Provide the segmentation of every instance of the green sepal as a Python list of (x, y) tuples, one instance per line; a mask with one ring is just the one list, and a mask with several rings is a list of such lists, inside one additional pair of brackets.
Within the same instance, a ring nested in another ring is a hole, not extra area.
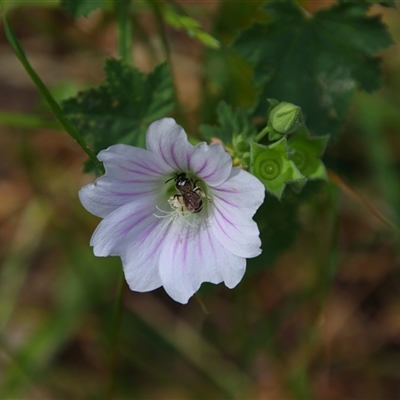
[(254, 174), (264, 185), (267, 191), (280, 199), (287, 184), (305, 179), (289, 156), (287, 143), (287, 139), (285, 137), (280, 140), (268, 146), (264, 146), (254, 142), (251, 142), (250, 147), (251, 152), (250, 161), (250, 172)]
[(291, 158), (296, 165), (298, 169), (307, 179), (312, 180), (318, 179), (327, 180), (327, 172), (324, 164), (320, 159), (326, 148), (330, 136), (311, 137), (306, 127), (302, 127), (296, 134), (290, 137), (288, 144)]
[(268, 120), (270, 116), (273, 109), (279, 105), (279, 100), (271, 98), (268, 98), (267, 101), (268, 105), (269, 103), (268, 114)]
[(268, 138), (270, 141), (274, 141), (278, 140), (282, 138), (282, 135), (278, 132), (274, 130), (270, 124), (268, 124)]

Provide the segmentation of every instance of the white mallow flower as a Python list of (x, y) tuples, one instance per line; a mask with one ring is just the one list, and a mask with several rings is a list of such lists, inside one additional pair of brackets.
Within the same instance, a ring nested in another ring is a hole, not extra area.
[(147, 150), (122, 144), (114, 145), (99, 153), (98, 158), (104, 162), (106, 173), (95, 182), (82, 188), (78, 194), (85, 209), (102, 219), (90, 240), (96, 256), (121, 256), (126, 280), (132, 290), (142, 292), (150, 291), (162, 286), (174, 300), (184, 304), (198, 290), (202, 282), (223, 283), (230, 288), (235, 287), (243, 277), (246, 266), (246, 258), (257, 257), (261, 252), (258, 226), (251, 218), (264, 200), (264, 187), (260, 181), (248, 172), (232, 166), (231, 157), (220, 144), (207, 145), (204, 141), (195, 147), (188, 142), (186, 133), (172, 118), (165, 118), (151, 124), (146, 135)]

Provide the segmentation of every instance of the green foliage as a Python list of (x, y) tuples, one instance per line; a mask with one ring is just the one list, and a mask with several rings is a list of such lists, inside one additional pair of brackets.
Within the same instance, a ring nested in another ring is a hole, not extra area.
[(297, 192), (301, 191), (308, 180), (314, 180), (319, 179), (326, 180), (328, 179), (326, 169), (324, 164), (320, 158), (324, 152), (330, 136), (315, 137), (311, 137), (307, 128), (304, 125), (296, 134), (290, 137), (288, 142), (291, 158), (300, 172), (303, 174), (306, 179), (291, 183), (292, 188)]
[(221, 100), (216, 110), (219, 124), (219, 126), (213, 126), (204, 124), (200, 126), (200, 131), (205, 139), (211, 140), (213, 138), (221, 140), (224, 144), (226, 149), (230, 152), (235, 165), (239, 165), (246, 169), (248, 168), (250, 161), (250, 149), (249, 140), (255, 137), (257, 133), (256, 127), (252, 121), (249, 114), (245, 109), (237, 108), (233, 111), (232, 107)]
[(349, 105), (357, 87), (369, 92), (379, 88), (381, 81), (380, 59), (373, 54), (387, 47), (393, 43), (385, 27), (377, 16), (370, 17), (366, 15), (369, 7), (368, 3), (338, 3), (311, 16), (293, 1), (269, 2), (262, 7), (273, 19), (264, 24), (258, 23), (242, 33), (234, 44), (234, 49), (255, 66), (255, 80), (262, 83), (263, 89), (255, 113), (264, 118), (267, 114), (267, 98), (275, 98), (299, 105), (302, 109), (309, 127), (314, 134), (323, 135), (336, 132), (347, 114)]
[(217, 50), (220, 46), (220, 42), (208, 33), (201, 29), (199, 22), (192, 18), (187, 15), (182, 15), (177, 12), (171, 8), (166, 8), (163, 10), (163, 14), (167, 22), (173, 27), (177, 29), (184, 29), (189, 37), (194, 37), (206, 46)]
[(99, 8), (103, 8), (106, 4), (106, 0), (61, 0), (61, 4), (66, 11), (74, 18), (82, 17), (82, 16), (86, 17), (93, 11)]
[[(392, 8), (396, 8), (396, 5), (395, 0), (358, 0), (362, 2), (363, 1), (367, 3), (374, 4), (379, 4), (383, 6)], [(354, 2), (354, 0), (339, 0), (341, 3)]]
[(255, 136), (257, 132), (255, 127), (249, 115), (245, 110), (238, 108), (233, 111), (232, 107), (222, 100), (217, 107), (216, 111), (218, 119), (219, 126), (213, 126), (205, 124), (200, 126), (200, 131), (204, 138), (209, 140), (212, 138), (217, 138), (221, 140), (225, 143), (232, 143), (235, 136), (241, 135), (250, 138)]
[(147, 75), (120, 60), (112, 59), (107, 59), (105, 66), (105, 82), (96, 88), (81, 92), (76, 97), (63, 101), (63, 110), (77, 128), (96, 154), (100, 151), (116, 143), (123, 143), (143, 147), (145, 143), (145, 133), (148, 126), (153, 121), (166, 116), (174, 107), (171, 76), (168, 66), (164, 63), (157, 66), (152, 72)]
[(267, 147), (253, 142), (250, 147), (251, 149), (251, 155), (250, 170), (264, 185), (268, 192), (280, 199), (287, 184), (304, 180), (304, 177), (297, 168), (295, 164), (289, 157), (287, 142), (286, 138), (283, 138)]
[(328, 136), (320, 137), (310, 137), (309, 133), (306, 127), (303, 127), (294, 135), (289, 138), (288, 145), (292, 151), (291, 158), (294, 162), (301, 173), (308, 179), (320, 179), (327, 180), (327, 175), (326, 170), (324, 165), (320, 158), (324, 152), (329, 138)]
[(219, 3), (219, 12), (214, 26), (214, 30), (218, 38), (225, 44), (231, 43), (237, 35), (238, 31), (247, 28), (255, 22), (253, 21), (265, 22), (267, 15), (263, 12), (261, 12), (260, 7), (264, 2), (264, 0), (241, 1), (221, 0)]

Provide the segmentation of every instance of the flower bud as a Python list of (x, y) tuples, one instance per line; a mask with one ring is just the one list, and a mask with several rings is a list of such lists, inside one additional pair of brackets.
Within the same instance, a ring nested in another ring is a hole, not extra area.
[(282, 102), (273, 108), (270, 114), (270, 123), (273, 129), (283, 135), (287, 134), (291, 134), (295, 132), (303, 123), (302, 115), (300, 107), (286, 102)]

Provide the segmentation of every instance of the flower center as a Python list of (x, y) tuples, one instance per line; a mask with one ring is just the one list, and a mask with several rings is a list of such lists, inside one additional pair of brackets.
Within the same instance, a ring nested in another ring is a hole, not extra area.
[(158, 212), (153, 214), (157, 218), (162, 218), (167, 219), (169, 223), (179, 221), (194, 227), (198, 227), (205, 218), (206, 220), (208, 213), (208, 203), (212, 201), (203, 189), (204, 183), (191, 174), (184, 172), (178, 172), (165, 182), (166, 186), (163, 194), (160, 206), (156, 206)]
[[(200, 185), (204, 184), (202, 181), (186, 172), (177, 172), (174, 176), (166, 181), (166, 183), (173, 181), (174, 183), (173, 192), (168, 201), (169, 205), (175, 210), (186, 211), (196, 214), (201, 212), (204, 207), (204, 201), (207, 200), (208, 202), (212, 201)], [(171, 186), (167, 189), (167, 193), (171, 193)]]

